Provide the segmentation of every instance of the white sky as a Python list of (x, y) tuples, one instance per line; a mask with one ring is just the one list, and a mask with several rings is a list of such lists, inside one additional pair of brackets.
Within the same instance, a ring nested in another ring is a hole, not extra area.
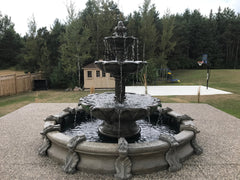
[[(10, 16), (12, 21), (15, 25), (15, 30), (23, 36), (28, 30), (28, 23), (29, 19), (34, 15), (37, 24), (37, 28), (45, 27), (45, 26), (49, 29), (53, 24), (55, 19), (57, 18), (63, 22), (66, 20), (67, 14), (66, 5), (70, 0), (4, 0), (0, 0), (0, 11), (2, 15), (6, 15)], [(172, 14), (179, 13), (183, 13), (187, 7), (191, 10), (197, 9), (204, 15), (209, 15), (210, 10), (212, 9), (214, 13), (217, 12), (219, 5), (222, 9), (228, 7), (232, 9), (236, 12), (240, 13), (240, 0), (152, 0), (151, 3), (155, 5), (160, 14), (161, 17), (168, 8)], [(113, 0), (120, 5), (119, 6), (120, 10), (124, 12), (124, 15), (127, 15), (135, 10), (138, 11), (140, 6), (142, 6), (144, 0)], [(71, 1), (75, 3), (76, 10), (82, 10), (85, 8), (85, 4), (88, 0), (71, 0)]]

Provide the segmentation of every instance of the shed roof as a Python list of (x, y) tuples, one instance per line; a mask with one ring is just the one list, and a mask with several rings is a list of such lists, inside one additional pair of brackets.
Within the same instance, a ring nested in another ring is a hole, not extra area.
[(87, 65), (82, 68), (83, 69), (100, 69), (93, 63), (91, 63)]

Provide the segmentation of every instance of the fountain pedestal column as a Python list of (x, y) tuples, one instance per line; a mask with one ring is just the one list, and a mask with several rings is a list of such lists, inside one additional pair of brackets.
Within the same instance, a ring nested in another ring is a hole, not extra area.
[(133, 138), (140, 135), (140, 131), (141, 131), (140, 127), (137, 125), (135, 121), (128, 122), (126, 121), (116, 120), (112, 122), (110, 122), (104, 121), (99, 127), (98, 129), (100, 134), (107, 137), (114, 138), (124, 137), (127, 138)]
[(124, 76), (123, 77), (117, 76), (115, 76), (115, 100), (120, 103), (123, 103), (126, 97), (125, 96), (125, 82), (126, 80)]

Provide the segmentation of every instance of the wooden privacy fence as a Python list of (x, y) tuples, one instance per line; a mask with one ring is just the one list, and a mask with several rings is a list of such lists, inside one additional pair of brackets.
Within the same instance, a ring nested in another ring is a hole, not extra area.
[(23, 92), (31, 91), (33, 87), (33, 81), (42, 79), (42, 73), (32, 73), (34, 74), (29, 73), (28, 74), (22, 75), (16, 75), (16, 74), (0, 76), (0, 96), (4, 96), (17, 94)]

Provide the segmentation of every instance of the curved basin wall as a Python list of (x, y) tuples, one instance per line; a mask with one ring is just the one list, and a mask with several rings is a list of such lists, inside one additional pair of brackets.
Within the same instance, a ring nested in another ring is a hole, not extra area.
[[(106, 143), (88, 142), (84, 142), (79, 144), (75, 150), (79, 154), (80, 158), (77, 168), (81, 170), (89, 172), (106, 173), (115, 174), (115, 162), (118, 156), (118, 144)], [(131, 160), (132, 164), (132, 174), (137, 174), (148, 173), (153, 172), (158, 170), (167, 169), (169, 165), (165, 158), (165, 155), (168, 151), (170, 145), (166, 142), (160, 140), (153, 142), (149, 143), (129, 144), (129, 153), (128, 155)], [(48, 137), (51, 141), (51, 146), (48, 150), (49, 157), (51, 157), (64, 164), (69, 150), (67, 147), (67, 145), (71, 137), (65, 135), (56, 131), (48, 133)], [(193, 154), (194, 150), (191, 145), (190, 142), (194, 135), (194, 133), (190, 131), (183, 131), (175, 136), (176, 140), (181, 142), (177, 149), (177, 154), (181, 161), (185, 160), (188, 157)]]
[[(180, 115), (172, 111), (169, 112), (165, 112), (174, 117), (180, 122), (180, 132), (172, 137), (159, 137), (159, 140), (153, 142), (135, 143), (129, 143), (127, 149), (127, 154), (125, 154), (125, 158), (127, 158), (130, 163), (129, 167), (132, 174), (139, 174), (148, 173), (168, 168), (170, 172), (179, 170), (182, 166), (181, 162), (188, 158), (191, 154), (201, 154), (202, 150), (196, 143), (196, 135), (197, 131), (192, 122), (191, 118), (185, 115)], [(43, 148), (39, 148), (42, 150), (40, 154), (45, 154), (64, 164), (71, 164), (68, 159), (74, 159), (76, 156), (75, 168), (73, 165), (73, 169), (83, 170), (83, 171), (99, 173), (105, 173), (116, 174), (116, 161), (121, 156), (121, 152), (119, 150), (119, 144), (115, 143), (88, 142), (84, 139), (73, 148), (69, 144), (73, 138), (62, 133), (58, 130), (54, 129), (59, 127), (58, 121), (60, 116), (65, 117), (71, 112), (64, 112), (62, 115), (49, 118), (45, 123), (44, 128), (44, 138), (47, 143), (43, 144)], [(72, 172), (71, 168), (70, 172)]]

